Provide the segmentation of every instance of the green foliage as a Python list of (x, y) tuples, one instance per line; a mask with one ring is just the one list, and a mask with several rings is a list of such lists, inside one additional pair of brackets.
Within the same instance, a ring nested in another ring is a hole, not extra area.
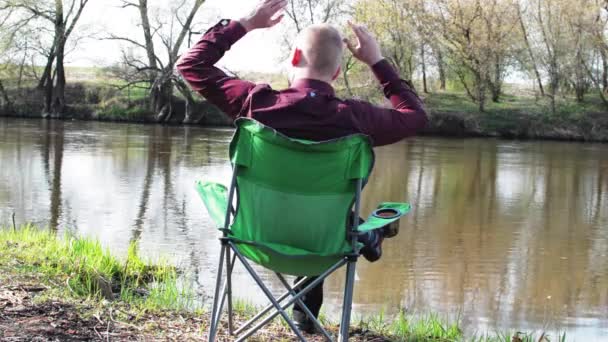
[(566, 333), (557, 333), (556, 339), (552, 339), (552, 336), (546, 333), (541, 333), (537, 334), (533, 333), (513, 332), (497, 332), (496, 334), (492, 335), (487, 334), (475, 336), (469, 339), (469, 341), (474, 342), (550, 342), (554, 341), (559, 342), (566, 342)]
[(233, 307), (234, 311), (247, 317), (253, 317), (259, 310), (260, 309), (249, 301), (237, 298), (233, 298)]
[(441, 93), (435, 93), (428, 95), (425, 99), (426, 106), (434, 112), (445, 112), (468, 113), (473, 113), (478, 111), (477, 106), (471, 102), (466, 96), (466, 95), (460, 92), (443, 92)]
[(179, 283), (176, 269), (163, 262), (152, 266), (141, 259), (137, 253), (137, 243), (131, 243), (125, 260), (120, 260), (112, 255), (108, 249), (101, 246), (100, 242), (92, 239), (67, 236), (58, 238), (54, 232), (39, 229), (31, 225), (26, 225), (17, 229), (0, 228), (0, 266), (12, 265), (24, 272), (32, 272), (41, 274), (50, 279), (61, 279), (67, 286), (68, 295), (76, 297), (118, 299), (148, 310), (158, 310), (169, 309), (180, 310), (194, 307), (192, 299), (193, 295), (190, 288)]
[[(462, 332), (459, 326), (458, 322), (448, 323), (437, 316), (433, 314), (418, 317), (404, 313), (402, 310), (391, 323), (387, 323), (382, 312), (379, 316), (370, 319), (372, 330), (392, 337), (397, 341), (457, 341), (463, 338)], [(379, 326), (380, 330), (376, 330)]]
[(532, 116), (544, 118), (566, 118), (579, 119), (590, 113), (606, 112), (603, 108), (603, 104), (598, 96), (588, 96), (587, 101), (582, 103), (577, 102), (574, 98), (568, 97), (560, 97), (558, 110), (554, 116), (550, 111), (548, 99), (542, 98), (536, 98), (532, 96), (507, 94), (503, 95), (500, 102), (488, 102), (485, 113), (480, 113), (476, 105), (471, 102), (464, 93), (456, 91), (430, 93), (425, 99), (425, 103), (433, 112), (449, 112), (488, 115), (522, 113)]
[(111, 104), (102, 108), (96, 113), (96, 117), (101, 120), (133, 121), (141, 121), (145, 119), (145, 117), (150, 115), (149, 110), (143, 106), (137, 105), (130, 107), (126, 107), (120, 104)]
[(360, 322), (359, 325), (364, 331), (369, 331), (380, 336), (384, 336), (387, 340), (394, 341), (409, 341), (413, 342), (432, 341), (440, 341), (444, 342), (459, 341), (484, 342), (549, 342), (553, 341), (566, 342), (566, 333), (558, 333), (554, 340), (550, 334), (544, 333), (504, 332), (486, 333), (481, 335), (465, 336), (460, 326), (459, 318), (452, 322), (442, 319), (437, 314), (419, 315), (412, 315), (402, 311), (390, 321), (386, 316), (382, 310), (378, 315), (369, 318)]

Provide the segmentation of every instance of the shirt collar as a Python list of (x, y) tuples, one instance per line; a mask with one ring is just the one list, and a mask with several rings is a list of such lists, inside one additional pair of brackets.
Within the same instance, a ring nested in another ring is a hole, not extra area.
[(294, 80), (292, 84), (291, 83), (291, 88), (300, 89), (307, 89), (316, 91), (320, 94), (324, 94), (334, 96), (335, 92), (332, 86), (329, 84), (319, 80), (302, 78)]

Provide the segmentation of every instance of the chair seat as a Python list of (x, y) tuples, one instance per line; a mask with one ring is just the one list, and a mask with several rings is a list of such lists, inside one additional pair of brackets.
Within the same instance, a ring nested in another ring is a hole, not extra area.
[(289, 275), (300, 276), (317, 276), (324, 272), (329, 267), (337, 262), (350, 252), (350, 248), (345, 248), (341, 253), (330, 255), (325, 255), (281, 244), (263, 243), (254, 243), (232, 238), (232, 240), (243, 255), (255, 263), (276, 272)]

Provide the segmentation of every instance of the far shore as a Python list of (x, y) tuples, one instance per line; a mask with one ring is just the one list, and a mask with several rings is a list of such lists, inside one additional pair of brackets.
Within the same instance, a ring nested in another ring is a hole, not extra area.
[[(591, 114), (585, 120), (577, 122), (563, 122), (553, 124), (539, 120), (533, 116), (516, 112), (507, 112), (494, 116), (486, 116), (475, 113), (441, 112), (434, 112), (431, 109), (429, 125), (417, 135), (453, 138), (496, 138), (512, 140), (541, 140), (608, 143), (608, 113), (601, 113)], [(206, 117), (197, 122), (185, 123), (175, 120), (160, 123), (151, 115), (143, 115), (136, 117), (118, 117), (96, 116), (89, 113), (68, 115), (62, 118), (45, 118), (51, 120), (77, 120), (122, 123), (153, 124), (164, 124), (162, 125), (232, 128), (233, 124), (220, 113), (216, 113), (214, 108), (210, 108)], [(27, 119), (39, 119), (43, 118), (42, 114), (12, 114), (0, 113), (0, 117), (5, 117)]]
[[(491, 137), (507, 139), (524, 139), (599, 142), (608, 142), (608, 113), (600, 99), (590, 95), (583, 104), (568, 98), (562, 99), (559, 110), (552, 114), (545, 99), (521, 95), (503, 95), (501, 102), (489, 103), (484, 112), (480, 112), (476, 105), (462, 92), (440, 91), (422, 95), (429, 117), (429, 125), (419, 134), (444, 137)], [(172, 102), (172, 111), (161, 119), (149, 110), (146, 93), (141, 91), (137, 93), (120, 91), (106, 85), (94, 83), (71, 83), (66, 89), (66, 98), (69, 104), (60, 119), (67, 120), (88, 120), (114, 122), (153, 123), (172, 125), (193, 125), (211, 127), (232, 127), (231, 121), (213, 105), (198, 96), (191, 106), (191, 116), (185, 120), (186, 103), (182, 97), (174, 96)], [(42, 113), (42, 96), (37, 88), (8, 89), (9, 96), (15, 99), (10, 106), (0, 106), (0, 116), (6, 116), (24, 118), (38, 118), (49, 117)], [(370, 102), (383, 103), (383, 99), (371, 98)], [(339, 97), (349, 97), (338, 90)]]

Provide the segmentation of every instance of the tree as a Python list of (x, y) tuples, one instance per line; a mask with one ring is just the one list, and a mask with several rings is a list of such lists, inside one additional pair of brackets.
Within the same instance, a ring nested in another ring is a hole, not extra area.
[(44, 114), (60, 118), (64, 113), (66, 108), (65, 97), (65, 88), (66, 82), (64, 62), (66, 51), (66, 45), (76, 26), (89, 0), (46, 0), (42, 1), (26, 0), (2, 0), (0, 4), (0, 9), (10, 10), (17, 19), (14, 25), (18, 28), (28, 25), (35, 25), (41, 32), (45, 33), (43, 22), (50, 23), (53, 29), (46, 48), (48, 52), (46, 65), (39, 82), (38, 88), (44, 89), (45, 102), (44, 107)]
[(407, 7), (403, 1), (397, 0), (387, 0), (373, 1), (369, 0), (360, 2), (355, 11), (355, 21), (366, 24), (370, 30), (376, 37), (380, 43), (385, 57), (392, 62), (405, 79), (411, 79), (416, 68), (416, 57), (418, 53), (419, 40), (417, 36), (416, 28), (409, 19), (409, 15)]
[(602, 95), (608, 95), (608, 36), (607, 38), (608, 30), (608, 0), (603, 1), (605, 2), (596, 2), (595, 15), (593, 22), (590, 26), (591, 35), (593, 36), (593, 40), (600, 57), (601, 69), (601, 77), (600, 75)]
[[(189, 33), (195, 17), (205, 0), (181, 0), (171, 4), (168, 9), (169, 15), (160, 15), (160, 8), (155, 8), (158, 15), (152, 16), (147, 0), (121, 0), (123, 8), (134, 8), (138, 10), (140, 24), (144, 40), (142, 44), (137, 38), (112, 35), (106, 39), (118, 40), (125, 42), (145, 56), (145, 61), (136, 54), (123, 53), (123, 63), (140, 75), (139, 79), (131, 82), (136, 83), (145, 82), (149, 84), (149, 96), (148, 107), (155, 113), (157, 122), (169, 121), (173, 112), (173, 91), (175, 86), (182, 93), (186, 101), (185, 117), (184, 122), (191, 122), (194, 103), (194, 97), (184, 82), (174, 71), (175, 65), (179, 57), (179, 51)], [(164, 52), (167, 57), (163, 59), (160, 55)], [(164, 49), (158, 49), (157, 45), (162, 45)]]
[[(0, 57), (3, 63), (0, 64), (5, 65), (7, 64), (3, 61), (6, 57), (8, 50), (9, 50), (10, 42), (7, 37), (5, 37), (4, 33), (6, 29), (5, 26), (7, 20), (10, 15), (10, 13), (4, 17), (0, 22)], [(1, 77), (0, 79), (0, 108), (3, 112), (9, 110), (12, 105), (5, 88)]]
[(513, 22), (514, 6), (511, 0), (494, 0), (481, 2), (480, 0), (438, 0), (435, 20), (441, 24), (441, 33), (442, 43), (449, 55), (450, 65), (465, 89), (469, 97), (478, 104), (480, 112), (485, 110), (486, 94), (488, 90), (492, 93), (492, 100), (498, 102), (502, 89), (506, 67), (512, 57), (509, 43), (513, 40), (515, 31)]
[(565, 63), (564, 59), (571, 47), (566, 42), (565, 17), (568, 15), (562, 2), (558, 0), (536, 0), (536, 12), (533, 14), (537, 24), (537, 28), (540, 33), (540, 41), (543, 48), (540, 53), (542, 64), (548, 77), (549, 85), (549, 92), (545, 94), (550, 100), (551, 110), (554, 115), (557, 110), (556, 97), (564, 80), (563, 72)]
[(591, 1), (587, 4), (589, 9), (583, 12), (579, 12), (576, 18), (571, 18), (570, 23), (570, 27), (571, 31), (578, 33), (577, 38), (582, 36), (583, 43), (578, 42), (581, 45), (577, 51), (582, 51), (577, 56), (584, 55), (585, 58), (580, 58), (580, 70), (589, 80), (592, 85), (597, 91), (600, 98), (606, 107), (608, 107), (608, 45), (606, 41), (606, 37), (608, 18), (608, 8), (605, 8), (605, 2)]
[(524, 18), (523, 12), (520, 4), (518, 1), (517, 6), (517, 18), (520, 25), (520, 30), (526, 50), (529, 56), (530, 60), (529, 64), (534, 73), (539, 89), (541, 96), (545, 96), (544, 88), (540, 72), (538, 66), (536, 57), (530, 42), (528, 30), (525, 23)]
[(295, 36), (293, 31), (297, 34), (310, 25), (318, 23), (326, 23), (340, 15), (342, 11), (345, 0), (289, 0), (289, 3), (284, 12), (293, 24), (293, 30), (288, 31), (288, 35)]

